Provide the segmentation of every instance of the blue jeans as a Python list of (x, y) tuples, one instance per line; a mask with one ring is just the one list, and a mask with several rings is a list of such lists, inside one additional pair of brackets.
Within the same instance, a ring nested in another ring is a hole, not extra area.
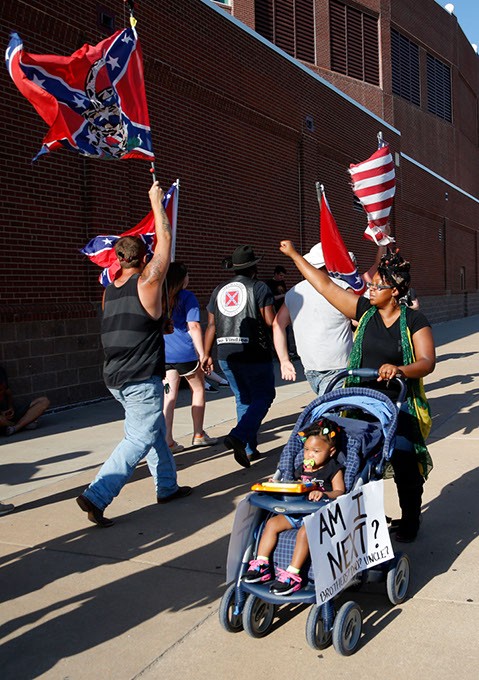
[(275, 397), (275, 384), (273, 362), (255, 363), (245, 363), (223, 360), (219, 360), (219, 364), (235, 396), (237, 417), (237, 425), (231, 430), (231, 434), (245, 443), (246, 453), (251, 454), (257, 450), (257, 434), (262, 421), (266, 415)]
[[(309, 370), (305, 370), (305, 375), (313, 391), (319, 396), (323, 395), (325, 390), (329, 383), (333, 378), (341, 369), (336, 369), (332, 370), (323, 371)], [(339, 382), (334, 389), (341, 387), (341, 382)]]
[(164, 395), (162, 378), (153, 375), (149, 380), (127, 383), (120, 389), (109, 389), (114, 397), (121, 403), (125, 410), (124, 437), (101, 468), (96, 477), (83, 494), (97, 507), (104, 510), (119, 493), (132, 474), (139, 462), (146, 456), (147, 464), (155, 482), (157, 497), (165, 497), (175, 492), (178, 487), (176, 479), (176, 465), (165, 438), (166, 429), (163, 413), (163, 399)]

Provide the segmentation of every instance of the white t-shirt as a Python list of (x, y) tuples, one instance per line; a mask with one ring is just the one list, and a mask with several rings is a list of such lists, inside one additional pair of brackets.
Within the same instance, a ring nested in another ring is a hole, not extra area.
[[(285, 297), (285, 301), (291, 320), (297, 350), (305, 370), (323, 371), (337, 369), (346, 367), (353, 342), (352, 338), (351, 321), (334, 307), (308, 282), (304, 280), (289, 289)], [(335, 284), (345, 289), (349, 287), (346, 283), (338, 279), (331, 279)]]

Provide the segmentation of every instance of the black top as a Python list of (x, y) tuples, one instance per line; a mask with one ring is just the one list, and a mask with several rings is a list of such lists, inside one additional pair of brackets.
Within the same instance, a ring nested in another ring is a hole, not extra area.
[[(402, 350), (399, 317), (388, 329), (384, 323), (379, 311), (372, 316), (367, 324), (364, 334), (362, 348), (362, 359), (360, 367), (378, 369), (383, 363), (389, 363), (398, 366), (403, 364), (403, 354)], [(425, 327), (430, 327), (430, 323), (422, 312), (406, 308), (406, 322), (412, 337), (415, 333)], [(391, 383), (392, 389), (388, 389), (386, 381), (375, 381), (361, 382), (361, 386), (382, 391), (392, 398), (396, 397), (399, 389)], [(364, 313), (370, 309), (372, 305), (367, 298), (359, 297), (357, 307), (356, 320), (360, 320)]]
[(142, 381), (157, 375), (163, 378), (165, 374), (164, 343), (163, 336), (163, 319), (155, 320), (149, 315), (140, 302), (137, 289), (139, 274), (135, 274), (123, 285), (116, 287), (113, 283), (108, 286), (105, 293), (101, 335), (105, 358), (104, 365), (104, 379), (108, 388), (120, 389), (125, 383)]
[(218, 359), (246, 363), (258, 363), (271, 361), (272, 357), (270, 332), (264, 321), (260, 309), (273, 304), (273, 295), (264, 282), (239, 274), (226, 284), (220, 284), (213, 292), (207, 307), (208, 312), (213, 313), (215, 318)]
[(313, 481), (319, 485), (319, 490), (324, 491), (332, 491), (332, 480), (339, 470), (343, 469), (345, 466), (340, 465), (335, 458), (330, 458), (324, 466), (317, 470), (313, 471), (309, 471), (304, 469), (303, 465), (299, 466), (295, 471), (295, 478), (302, 481)]
[(282, 305), (284, 301), (284, 297), (287, 290), (285, 281), (271, 279), (266, 281), (266, 284), (270, 289), (274, 297), (275, 296), (283, 296), (282, 299), (274, 300), (274, 306), (276, 313)]

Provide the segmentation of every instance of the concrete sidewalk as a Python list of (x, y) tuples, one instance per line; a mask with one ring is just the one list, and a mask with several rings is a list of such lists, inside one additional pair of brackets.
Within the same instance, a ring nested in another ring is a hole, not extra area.
[[(422, 530), (416, 543), (406, 546), (413, 568), (409, 600), (392, 608), (383, 588), (371, 587), (353, 595), (362, 607), (365, 622), (361, 647), (353, 657), (340, 657), (332, 647), (318, 653), (307, 645), (304, 631), (308, 609), (281, 606), (271, 634), (262, 639), (225, 632), (218, 623), (217, 609), (224, 587), (226, 554), (235, 508), (253, 482), (271, 473), (298, 415), (313, 397), (305, 380), (292, 384), (278, 383), (278, 396), (261, 431), (260, 449), (264, 456), (245, 471), (221, 445), (176, 454), (179, 483), (196, 487), (191, 497), (158, 507), (146, 465), (142, 465), (107, 512), (117, 523), (106, 531), (89, 524), (74, 501), (122, 436), (122, 410), (111, 400), (46, 416), (40, 429), (2, 441), (0, 499), (16, 503), (17, 511), (0, 519), (0, 637), (0, 674), (1, 680), (111, 678), (120, 680), (138, 678), (173, 680), (186, 673), (194, 680), (257, 677), (287, 680), (318, 673), (325, 677), (410, 680), (419, 676), (423, 680), (477, 677), (479, 662), (477, 631), (479, 624), (478, 540), (477, 455), (479, 432), (479, 320), (477, 316), (433, 327), (438, 347), (438, 366), (426, 385), (435, 418), (430, 450), (436, 465), (425, 487)], [(234, 402), (229, 389), (208, 396), (206, 426), (210, 435), (225, 436), (234, 421)], [(184, 444), (191, 442), (191, 420), (188, 406), (182, 405), (175, 415), (175, 438)], [(398, 512), (394, 483), (386, 482), (386, 513), (395, 516)]]

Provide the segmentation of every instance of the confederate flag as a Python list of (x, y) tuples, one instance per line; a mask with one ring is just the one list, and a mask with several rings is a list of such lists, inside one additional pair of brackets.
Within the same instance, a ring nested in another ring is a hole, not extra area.
[[(147, 247), (148, 259), (152, 256), (155, 245), (155, 228), (153, 212), (151, 210), (136, 226), (120, 235), (97, 236), (90, 241), (80, 252), (89, 257), (92, 262), (104, 268), (99, 277), (99, 282), (106, 287), (118, 276), (121, 268), (114, 250), (114, 246), (117, 240), (124, 236), (137, 236), (143, 240)], [(174, 246), (176, 239), (176, 229), (179, 179), (177, 180), (166, 193), (162, 202), (171, 225), (172, 231), (172, 261), (174, 258)]]
[(332, 277), (341, 279), (347, 283), (357, 295), (361, 295), (365, 290), (365, 284), (350, 256), (345, 245), (330, 209), (329, 204), (326, 198), (323, 186), (320, 186), (321, 193), (320, 212), (320, 235), (325, 264), (328, 271)]
[(86, 156), (110, 159), (127, 158), (154, 159), (144, 83), (142, 55), (135, 28), (128, 28), (118, 32), (94, 46), (86, 44), (70, 56), (42, 55), (29, 54), (23, 50), (23, 44), (18, 34), (13, 33), (6, 53), (7, 67), (12, 78), (20, 91), (31, 103), (50, 128), (43, 141), (43, 146), (33, 160), (52, 150), (64, 147)]

